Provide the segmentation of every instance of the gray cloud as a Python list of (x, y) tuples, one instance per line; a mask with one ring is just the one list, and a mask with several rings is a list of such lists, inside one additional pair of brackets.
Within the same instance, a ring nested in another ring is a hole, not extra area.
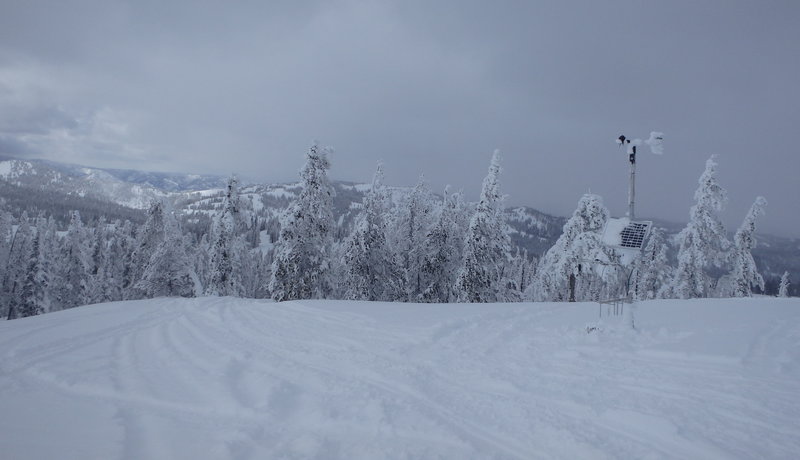
[(0, 156), (6, 155), (19, 158), (34, 156), (38, 153), (31, 150), (28, 145), (21, 141), (15, 136), (0, 135)]
[(612, 140), (620, 134), (645, 138), (652, 129), (667, 132), (667, 154), (640, 158), (640, 214), (685, 221), (705, 158), (720, 153), (720, 179), (732, 197), (725, 220), (734, 228), (756, 195), (763, 194), (771, 201), (761, 227), (769, 231), (797, 235), (798, 158), (793, 133), (799, 120), (800, 94), (796, 88), (800, 51), (799, 4), (790, 1), (761, 4), (741, 1), (675, 2), (652, 4), (637, 2), (259, 2), (80, 2), (24, 2), (5, 8), (0, 23), (0, 133), (7, 148), (58, 159), (118, 167), (225, 173), (236, 171), (271, 180), (293, 180), (312, 137), (334, 146), (333, 177), (367, 182), (378, 159), (384, 160), (388, 183), (411, 185), (422, 171), (436, 190), (449, 183), (475, 197), (494, 147), (504, 153), (504, 186), (512, 204), (526, 204), (561, 215), (570, 213), (582, 192), (601, 193), (614, 214), (625, 212), (627, 163)]
[(12, 136), (39, 135), (45, 134), (53, 130), (73, 130), (79, 128), (79, 121), (60, 107), (29, 105), (31, 106), (19, 106), (4, 110), (0, 117), (0, 131)]

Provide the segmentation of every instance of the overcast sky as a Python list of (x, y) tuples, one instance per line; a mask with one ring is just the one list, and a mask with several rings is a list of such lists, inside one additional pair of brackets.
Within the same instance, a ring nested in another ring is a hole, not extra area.
[(599, 193), (614, 216), (626, 212), (628, 161), (613, 140), (620, 135), (646, 138), (651, 130), (666, 132), (665, 155), (639, 154), (637, 214), (685, 222), (706, 158), (718, 153), (719, 178), (731, 198), (723, 220), (734, 230), (757, 194), (770, 201), (760, 230), (800, 237), (800, 89), (800, 1), (493, 1), (146, 1), (5, 1), (0, 16), (0, 153), (104, 167), (241, 175), (271, 182), (295, 180), (312, 139), (333, 147), (331, 178), (367, 182), (381, 159), (390, 185), (412, 185), (422, 172), (435, 192), (450, 184), (476, 199), (494, 148), (503, 151), (503, 187), (512, 205), (524, 204), (558, 215), (570, 215), (583, 192)]

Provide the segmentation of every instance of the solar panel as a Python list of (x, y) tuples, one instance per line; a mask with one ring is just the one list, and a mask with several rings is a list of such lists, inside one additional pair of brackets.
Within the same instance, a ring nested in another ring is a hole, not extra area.
[(620, 232), (620, 239), (621, 241), (620, 246), (624, 248), (641, 249), (641, 248), (648, 233), (651, 223), (649, 222), (631, 222)]

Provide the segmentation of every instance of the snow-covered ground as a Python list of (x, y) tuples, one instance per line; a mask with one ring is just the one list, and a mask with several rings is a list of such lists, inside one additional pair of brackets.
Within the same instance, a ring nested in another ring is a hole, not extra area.
[(602, 330), (587, 334), (586, 326), (597, 321), (597, 304), (421, 305), (320, 301), (275, 303), (225, 298), (151, 300), (102, 304), (0, 324), (0, 457), (7, 459), (384, 459), (681, 458), (796, 458), (800, 453), (800, 300), (759, 298), (740, 300), (661, 301), (640, 304), (636, 313), (638, 332), (627, 332), (607, 322)]

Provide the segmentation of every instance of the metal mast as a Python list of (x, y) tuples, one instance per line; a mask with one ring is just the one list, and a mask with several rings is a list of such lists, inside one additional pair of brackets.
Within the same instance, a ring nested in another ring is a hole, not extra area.
[[(616, 142), (622, 146), (625, 146), (629, 157), (630, 168), (629, 187), (628, 216), (632, 222), (635, 218), (635, 175), (637, 147), (642, 144), (641, 138), (632, 140), (623, 135), (619, 135)], [(663, 132), (652, 131), (649, 138), (643, 142), (650, 147), (651, 152), (658, 155), (663, 153)]]
[(635, 219), (635, 172), (636, 160), (637, 146), (641, 141), (638, 139), (632, 141), (622, 134), (617, 140), (617, 143), (625, 147), (629, 156), (630, 168), (629, 189), (628, 212), (628, 218), (631, 220)]
[(636, 145), (630, 145), (630, 140), (628, 140), (628, 144), (630, 168), (629, 191), (628, 216), (630, 220), (635, 220), (635, 209), (634, 205), (635, 199), (635, 180), (636, 158)]

